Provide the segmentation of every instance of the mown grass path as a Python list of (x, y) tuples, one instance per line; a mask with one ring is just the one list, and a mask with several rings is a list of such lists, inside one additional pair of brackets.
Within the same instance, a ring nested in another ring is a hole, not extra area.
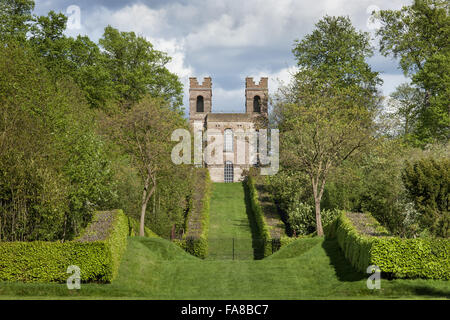
[(263, 260), (202, 260), (190, 255), (169, 241), (155, 238), (129, 237), (127, 250), (121, 264), (118, 278), (111, 284), (82, 284), (80, 290), (68, 290), (66, 284), (10, 283), (0, 282), (0, 299), (4, 298), (86, 299), (110, 299), (121, 298), (138, 299), (142, 298), (149, 299), (350, 299), (421, 299), (426, 298), (441, 299), (450, 298), (448, 281), (418, 280), (382, 280), (380, 290), (369, 290), (366, 285), (367, 275), (355, 272), (341, 252), (336, 241), (325, 241), (321, 238), (299, 239)]
[(233, 259), (233, 246), (234, 248), (234, 259), (253, 259), (252, 236), (252, 231), (248, 216), (244, 188), (242, 183), (214, 183), (213, 186), (210, 207), (210, 222), (208, 242), (209, 246), (209, 252), (208, 259)]

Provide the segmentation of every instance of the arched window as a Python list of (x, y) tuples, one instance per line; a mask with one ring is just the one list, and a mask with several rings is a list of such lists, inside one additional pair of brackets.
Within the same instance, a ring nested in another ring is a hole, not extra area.
[(261, 112), (261, 100), (260, 96), (256, 95), (253, 100), (253, 111), (256, 112)]
[(233, 152), (233, 133), (231, 129), (225, 129), (224, 134), (224, 151), (227, 152)]
[(224, 182), (228, 183), (232, 183), (233, 181), (234, 176), (233, 163), (230, 161), (226, 161), (224, 168)]
[(203, 96), (199, 96), (197, 97), (196, 112), (204, 112), (204, 100)]

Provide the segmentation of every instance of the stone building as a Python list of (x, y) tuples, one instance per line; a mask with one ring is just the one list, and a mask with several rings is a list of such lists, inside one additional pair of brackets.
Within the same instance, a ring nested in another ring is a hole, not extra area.
[(234, 182), (242, 180), (242, 174), (243, 170), (257, 164), (257, 140), (252, 138), (256, 128), (255, 123), (261, 119), (267, 119), (268, 111), (267, 101), (268, 95), (268, 78), (263, 76), (257, 84), (250, 76), (245, 79), (245, 113), (214, 113), (212, 106), (212, 82), (210, 77), (206, 77), (201, 84), (194, 78), (190, 78), (189, 101), (189, 121), (194, 134), (202, 132), (204, 156), (202, 164), (208, 168), (213, 182)]

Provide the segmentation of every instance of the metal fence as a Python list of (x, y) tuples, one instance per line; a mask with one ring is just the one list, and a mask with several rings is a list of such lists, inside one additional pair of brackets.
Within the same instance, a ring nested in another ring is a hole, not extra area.
[(263, 239), (235, 238), (215, 238), (211, 239), (208, 239), (208, 251), (207, 260), (245, 260), (262, 259), (266, 255), (273, 253), (280, 248), (280, 243), (279, 239), (273, 239), (268, 241)]

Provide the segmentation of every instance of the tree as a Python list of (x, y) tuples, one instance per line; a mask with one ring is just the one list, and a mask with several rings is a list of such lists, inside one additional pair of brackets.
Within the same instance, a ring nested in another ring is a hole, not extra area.
[(171, 110), (169, 106), (160, 99), (147, 97), (131, 109), (127, 110), (122, 114), (117, 115), (110, 119), (109, 123), (113, 130), (112, 133), (115, 139), (132, 158), (139, 171), (139, 174), (142, 181), (142, 188), (140, 222), (140, 235), (144, 236), (145, 217), (149, 200), (156, 190), (158, 180), (162, 173), (168, 169), (172, 164), (170, 156), (173, 145), (171, 141), (171, 135), (173, 130), (186, 126), (185, 121), (178, 112)]
[(424, 97), (423, 91), (418, 88), (412, 86), (407, 83), (403, 83), (397, 87), (395, 91), (390, 96), (389, 104), (394, 110), (393, 116), (398, 120), (399, 124), (396, 134), (402, 136), (404, 140), (410, 140), (412, 133), (416, 130), (418, 118), (420, 112), (423, 107)]
[(422, 226), (430, 231), (434, 236), (447, 237), (450, 235), (449, 193), (450, 183), (450, 162), (449, 158), (437, 159), (431, 157), (421, 159), (411, 162), (407, 161), (405, 169), (402, 173), (402, 177), (406, 188), (417, 209), (420, 213), (420, 219)]
[(424, 145), (435, 140), (447, 140), (449, 136), (450, 118), (450, 111), (448, 102), (450, 98), (450, 46), (448, 40), (450, 36), (450, 27), (449, 4), (446, 0), (415, 0), (412, 5), (403, 7), (399, 10), (383, 10), (373, 14), (381, 22), (382, 27), (377, 31), (377, 35), (380, 39), (380, 52), (384, 55), (400, 59), (400, 66), (404, 73), (412, 78), (412, 82), (425, 91), (424, 106), (418, 116), (418, 123), (414, 133), (418, 140)]
[(69, 49), (69, 39), (63, 34), (66, 28), (67, 18), (64, 14), (50, 11), (47, 16), (41, 16), (35, 17), (35, 22), (30, 29), (30, 33), (29, 42), (37, 51), (39, 55), (45, 59), (47, 67), (54, 75), (64, 75), (71, 71), (70, 68), (70, 64), (67, 58)]
[(305, 172), (310, 180), (314, 200), (317, 235), (323, 236), (321, 212), (321, 201), (328, 176), (331, 170), (339, 166), (346, 160), (370, 142), (373, 125), (371, 113), (367, 110), (360, 97), (348, 88), (320, 87), (312, 86), (307, 83), (295, 86), (300, 90), (301, 99), (296, 103), (285, 103), (281, 102), (275, 106), (283, 116), (283, 120), (279, 123), (280, 135), (280, 159), (284, 166), (292, 170), (299, 170)]
[(111, 168), (103, 142), (95, 131), (94, 115), (83, 98), (83, 94), (70, 78), (55, 80), (47, 69), (44, 61), (28, 45), (8, 43), (8, 46), (0, 46), (0, 215), (0, 237), (4, 240), (64, 240), (73, 238), (89, 222), (94, 210), (111, 209), (115, 196), (115, 185), (112, 181)]
[(110, 71), (117, 95), (121, 104), (126, 107), (129, 107), (136, 103), (148, 93), (153, 97), (160, 97), (171, 102), (173, 108), (176, 109), (182, 104), (182, 85), (179, 81), (177, 76), (169, 72), (165, 65), (170, 62), (171, 58), (165, 53), (154, 49), (152, 44), (143, 37), (136, 36), (134, 32), (121, 32), (109, 26), (105, 28), (103, 37), (99, 40), (103, 53), (106, 58), (105, 62), (107, 67)]
[(281, 164), (286, 168), (303, 171), (309, 177), (314, 200), (316, 226), (318, 235), (323, 235), (321, 212), (321, 201), (328, 174), (371, 141), (371, 134), (374, 127), (373, 113), (379, 105), (376, 85), (382, 82), (377, 73), (372, 70), (365, 60), (373, 54), (368, 34), (355, 30), (348, 17), (332, 17), (326, 16), (316, 24), (316, 29), (302, 40), (297, 40), (293, 52), (296, 57), (299, 69), (290, 87), (282, 88), (274, 108), (275, 118), (280, 130), (281, 153)]
[(0, 40), (4, 41), (14, 39), (20, 41), (25, 41), (27, 32), (29, 31), (33, 21), (32, 10), (33, 12), (35, 4), (33, 0), (2, 0), (0, 3)]
[(373, 55), (373, 49), (370, 44), (370, 38), (368, 33), (362, 32), (355, 29), (348, 17), (334, 17), (326, 16), (316, 24), (315, 29), (312, 33), (304, 37), (304, 39), (295, 41), (295, 46), (293, 50), (299, 68), (301, 73), (307, 73), (316, 81), (327, 83), (332, 86), (347, 87), (352, 87), (364, 94), (371, 100), (377, 90), (376, 86), (383, 82), (378, 76), (378, 72), (373, 72), (365, 59)]

